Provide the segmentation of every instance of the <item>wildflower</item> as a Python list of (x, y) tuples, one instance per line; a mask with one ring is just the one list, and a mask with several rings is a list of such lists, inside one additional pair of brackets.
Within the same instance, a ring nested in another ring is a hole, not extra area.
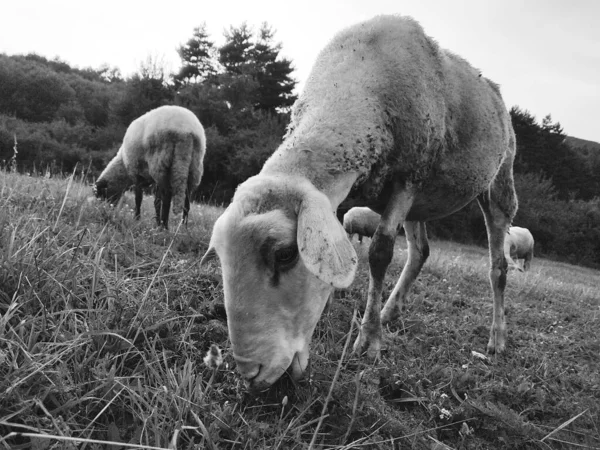
[(211, 344), (210, 348), (207, 353), (203, 360), (207, 367), (211, 368), (216, 369), (224, 362), (222, 357), (221, 350), (216, 344)]
[(440, 396), (440, 398), (444, 399), (448, 398), (448, 395), (446, 393), (442, 393)]
[(461, 428), (459, 432), (459, 434), (463, 437), (471, 435), (474, 431), (474, 429), (468, 426), (466, 422), (463, 422)]
[(451, 415), (450, 411), (444, 408), (441, 408), (440, 411), (440, 419), (450, 419)]
[(282, 405), (285, 407), (287, 405), (288, 401), (288, 396), (286, 395), (282, 400)]

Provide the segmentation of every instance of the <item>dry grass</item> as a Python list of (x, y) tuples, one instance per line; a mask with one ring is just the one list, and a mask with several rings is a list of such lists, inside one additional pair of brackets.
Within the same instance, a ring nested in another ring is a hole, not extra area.
[[(354, 310), (362, 311), (367, 286), (366, 245), (356, 244), (362, 262), (353, 287), (336, 293), (336, 302), (317, 328), (312, 346), (310, 372), (300, 384), (284, 379), (258, 397), (247, 392), (237, 376), (228, 345), (219, 267), (200, 268), (198, 262), (206, 248), (213, 222), (223, 209), (193, 205), (189, 227), (166, 233), (154, 228), (152, 198), (145, 198), (142, 221), (136, 222), (131, 211), (131, 195), (116, 209), (90, 199), (91, 189), (75, 180), (32, 178), (0, 171), (0, 443), (0, 447), (44, 449), (57, 448), (297, 449), (313, 448), (360, 449), (427, 448), (541, 448), (600, 448), (600, 344), (598, 338), (600, 306), (600, 272), (534, 258), (531, 273), (510, 273), (507, 294), (509, 338), (507, 355), (484, 357), (491, 314), (486, 250), (444, 242), (432, 242), (432, 255), (412, 290), (404, 320), (386, 330), (383, 357), (375, 365), (344, 352)], [(212, 343), (225, 350), (223, 364), (209, 367), (202, 360)], [(405, 257), (399, 243), (386, 291), (391, 291)]]

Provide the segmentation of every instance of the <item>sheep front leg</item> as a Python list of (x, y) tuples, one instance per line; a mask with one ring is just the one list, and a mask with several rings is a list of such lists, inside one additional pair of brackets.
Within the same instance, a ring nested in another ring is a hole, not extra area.
[(507, 230), (510, 224), (510, 220), (495, 203), (491, 200), (488, 192), (477, 197), (478, 203), (484, 215), (487, 231), (490, 256), (490, 281), (493, 293), (493, 316), (489, 341), (487, 347), (488, 353), (501, 353), (505, 350), (506, 340), (506, 326), (504, 304), (504, 292), (507, 280), (508, 263), (504, 251), (504, 242)]
[(358, 353), (366, 353), (368, 357), (374, 359), (379, 357), (381, 346), (382, 334), (380, 316), (381, 299), (385, 274), (393, 256), (394, 246), (398, 225), (403, 223), (415, 197), (413, 191), (403, 186), (396, 186), (373, 237), (369, 249), (369, 256), (370, 276), (365, 313), (363, 317), (359, 334), (354, 344), (354, 351)]
[(406, 221), (404, 224), (408, 250), (408, 255), (407, 260), (400, 277), (394, 289), (381, 312), (381, 320), (382, 324), (386, 324), (399, 317), (404, 308), (406, 297), (411, 285), (417, 277), (429, 255), (429, 247), (427, 235), (426, 226), (424, 222), (416, 222)]

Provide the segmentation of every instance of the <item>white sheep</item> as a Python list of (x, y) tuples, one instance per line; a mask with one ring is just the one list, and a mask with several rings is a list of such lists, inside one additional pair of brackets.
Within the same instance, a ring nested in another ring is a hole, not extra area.
[[(534, 239), (530, 231), (526, 228), (513, 226), (509, 228), (505, 238), (504, 247), (504, 253), (510, 268), (515, 268), (521, 271), (529, 271), (534, 252)], [(521, 267), (516, 260), (523, 259), (523, 266)]]
[(343, 226), (351, 241), (355, 234), (357, 234), (359, 242), (362, 243), (362, 239), (365, 235), (370, 238), (374, 235), (376, 229), (380, 221), (381, 216), (367, 207), (353, 207), (344, 214), (343, 221)]
[[(450, 215), (476, 198), (485, 216), (490, 248), (490, 275), (494, 304), (488, 351), (502, 352), (505, 348), (504, 290), (508, 266), (503, 253), (504, 237), (517, 208), (512, 171), (515, 148), (514, 132), (498, 87), (461, 58), (438, 47), (417, 22), (408, 17), (380, 16), (342, 31), (320, 53), (298, 101), (294, 104), (290, 127), (282, 144), (264, 165), (260, 173), (239, 185), (230, 206), (216, 222), (203, 263), (218, 255), (221, 264), (230, 341), (238, 370), (254, 389), (271, 385), (287, 369), (297, 378), (306, 369), (312, 333), (333, 289), (348, 287), (354, 279), (358, 261), (355, 250), (334, 212), (347, 197), (354, 204), (363, 204), (383, 215), (369, 247), (370, 280), (366, 309), (354, 350), (376, 358), (380, 352), (382, 324), (398, 317), (409, 288), (429, 254), (425, 221)], [(380, 303), (386, 270), (392, 258), (397, 228), (404, 223), (409, 255), (399, 280), (380, 315)]]
[(168, 228), (169, 212), (172, 199), (174, 215), (180, 215), (183, 209), (182, 221), (186, 222), (190, 206), (190, 196), (200, 183), (202, 176), (206, 142), (204, 130), (196, 116), (188, 109), (177, 106), (162, 106), (146, 113), (133, 121), (127, 129), (120, 149), (101, 174), (95, 184), (94, 191), (97, 197), (116, 203), (127, 189), (135, 185), (135, 217), (139, 219), (144, 188), (155, 183), (155, 208), (157, 225)]

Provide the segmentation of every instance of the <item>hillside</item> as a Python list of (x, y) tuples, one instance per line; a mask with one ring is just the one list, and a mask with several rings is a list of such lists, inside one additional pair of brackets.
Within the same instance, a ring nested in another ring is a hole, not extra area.
[[(404, 320), (384, 330), (384, 352), (376, 364), (342, 351), (349, 332), (354, 336), (353, 314), (361, 314), (367, 292), (367, 245), (355, 243), (360, 259), (359, 272), (351, 288), (337, 292), (332, 308), (321, 318), (312, 343), (310, 370), (305, 380), (296, 384), (285, 378), (264, 394), (249, 394), (235, 371), (235, 363), (229, 352), (219, 266), (199, 267), (198, 262), (207, 245), (212, 225), (223, 209), (193, 204), (189, 228), (170, 233), (153, 228), (152, 198), (145, 198), (140, 223), (133, 220), (131, 194), (115, 209), (90, 198), (90, 186), (66, 179), (28, 177), (0, 171), (0, 412), (0, 435), (7, 448), (76, 448), (72, 442), (87, 442), (87, 448), (129, 448), (135, 445), (148, 449), (306, 449), (313, 438), (317, 448), (337, 449), (448, 448), (483, 449), (600, 448), (600, 348), (596, 333), (600, 326), (600, 272), (536, 258), (529, 273), (509, 273), (507, 292), (508, 349), (503, 356), (484, 356), (491, 316), (487, 252), (484, 248), (432, 241), (432, 253), (410, 294)], [(404, 242), (399, 243), (387, 278), (386, 295), (392, 289), (405, 259)], [(224, 351), (224, 363), (213, 369), (202, 362), (209, 345), (216, 344)], [(340, 377), (332, 384), (337, 367)]]
[(582, 139), (571, 136), (566, 136), (565, 141), (570, 147), (575, 148), (586, 148), (591, 150), (600, 151), (600, 143), (594, 141)]

